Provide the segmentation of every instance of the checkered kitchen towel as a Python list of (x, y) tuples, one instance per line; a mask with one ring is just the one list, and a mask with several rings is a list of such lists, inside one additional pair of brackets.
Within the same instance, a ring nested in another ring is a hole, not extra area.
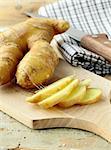
[[(89, 34), (106, 33), (110, 38), (111, 36), (111, 0), (60, 0), (56, 2), (55, 3), (46, 5), (45, 7), (41, 7), (38, 12), (41, 16), (42, 15), (52, 18), (63, 19), (69, 21), (71, 25), (75, 28), (88, 32)], [(107, 74), (111, 74), (111, 64), (102, 57), (81, 47), (75, 40), (69, 37), (64, 32), (63, 34), (55, 36), (55, 39), (58, 45), (59, 49), (63, 56), (71, 65), (76, 66), (80, 65), (84, 68), (97, 74), (103, 76)]]

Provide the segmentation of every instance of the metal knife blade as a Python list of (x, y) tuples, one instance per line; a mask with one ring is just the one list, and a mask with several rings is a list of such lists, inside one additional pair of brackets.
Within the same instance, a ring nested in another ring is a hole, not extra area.
[(41, 15), (35, 13), (37, 12), (33, 13), (35, 12), (24, 12), (24, 13), (27, 17), (38, 18), (38, 17), (41, 18), (48, 18), (48, 17)]
[(66, 33), (71, 37), (80, 42), (83, 37), (87, 35), (88, 35), (88, 34), (84, 32), (79, 30), (72, 27), (71, 27), (64, 33)]
[[(82, 37), (86, 36), (84, 35), (88, 35), (88, 34), (82, 31), (76, 29), (72, 27), (70, 27), (65, 33), (69, 35), (71, 37), (78, 41), (81, 41)], [(40, 17), (41, 18), (49, 18), (41, 15), (39, 15), (31, 12), (27, 12), (23, 14), (27, 15), (26, 16), (34, 18)]]

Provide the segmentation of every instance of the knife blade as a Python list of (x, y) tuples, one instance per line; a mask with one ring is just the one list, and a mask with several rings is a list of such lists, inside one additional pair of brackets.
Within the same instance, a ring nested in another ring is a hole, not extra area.
[[(91, 35), (87, 33), (74, 28), (75, 27), (70, 27), (65, 33), (74, 39), (80, 42), (80, 43), (82, 47), (87, 49), (88, 50), (100, 55), (101, 56), (103, 57), (110, 62), (111, 62), (111, 42), (108, 38), (108, 36), (104, 33), (99, 34)], [(24, 14), (29, 17), (35, 18), (39, 17), (44, 18), (49, 18), (41, 15), (37, 15), (31, 12), (25, 12)]]
[(82, 38), (83, 37), (87, 35), (88, 34), (84, 32), (79, 30), (72, 27), (70, 27), (65, 33), (69, 35), (71, 37), (80, 42)]

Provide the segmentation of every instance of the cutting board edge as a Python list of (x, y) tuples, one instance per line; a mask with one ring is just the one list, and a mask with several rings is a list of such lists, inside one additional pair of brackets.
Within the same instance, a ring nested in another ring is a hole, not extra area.
[[(22, 119), (21, 121), (21, 116), (17, 115), (17, 114), (16, 112), (16, 116), (15, 118), (15, 114), (14, 114), (10, 111), (11, 110), (4, 107), (2, 107), (1, 109), (0, 107), (0, 112), (1, 110), (4, 114), (5, 113), (13, 118), (14, 119), (20, 122), (21, 124), (25, 125), (30, 128), (33, 129), (33, 120), (30, 119), (30, 122), (28, 117), (27, 120), (25, 116), (25, 120)], [(7, 112), (8, 113), (6, 113), (6, 112)], [(16, 118), (17, 118), (18, 119), (16, 119)]]

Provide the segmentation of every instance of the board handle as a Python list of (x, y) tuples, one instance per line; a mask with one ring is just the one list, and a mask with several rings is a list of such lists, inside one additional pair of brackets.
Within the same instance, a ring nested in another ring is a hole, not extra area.
[[(92, 109), (89, 108), (89, 107), (85, 106), (85, 114), (83, 109), (83, 113), (82, 111), (80, 116), (80, 114), (77, 116), (70, 116), (73, 117), (69, 120), (68, 121), (70, 122), (67, 122), (66, 127), (77, 128), (92, 132), (100, 136), (105, 139), (111, 143), (111, 104), (107, 104), (103, 102), (104, 103), (99, 104), (97, 108), (95, 104), (91, 106), (89, 106), (94, 108)], [(80, 109), (79, 107), (78, 109)], [(99, 108), (100, 106), (100, 109)]]
[[(111, 142), (111, 105), (105, 104), (104, 105), (100, 105), (100, 109), (96, 109), (95, 105), (93, 108), (93, 110), (86, 106), (85, 110), (86, 110), (84, 115), (83, 111), (84, 113), (84, 109), (80, 114), (76, 116), (76, 112), (75, 115), (70, 115), (66, 114), (66, 116), (62, 117), (58, 117), (58, 116), (54, 118), (50, 118), (38, 120), (33, 121), (33, 129), (53, 128), (58, 127), (76, 128), (92, 132), (102, 137), (108, 141)], [(79, 107), (77, 111), (79, 111), (80, 107)], [(91, 105), (90, 107), (92, 107)]]
[(111, 41), (109, 40), (107, 35), (103, 33), (104, 34), (89, 35), (87, 35), (82, 38), (80, 44), (81, 42), (81, 46), (95, 53), (100, 55), (101, 56), (102, 56), (107, 60), (111, 62)]

